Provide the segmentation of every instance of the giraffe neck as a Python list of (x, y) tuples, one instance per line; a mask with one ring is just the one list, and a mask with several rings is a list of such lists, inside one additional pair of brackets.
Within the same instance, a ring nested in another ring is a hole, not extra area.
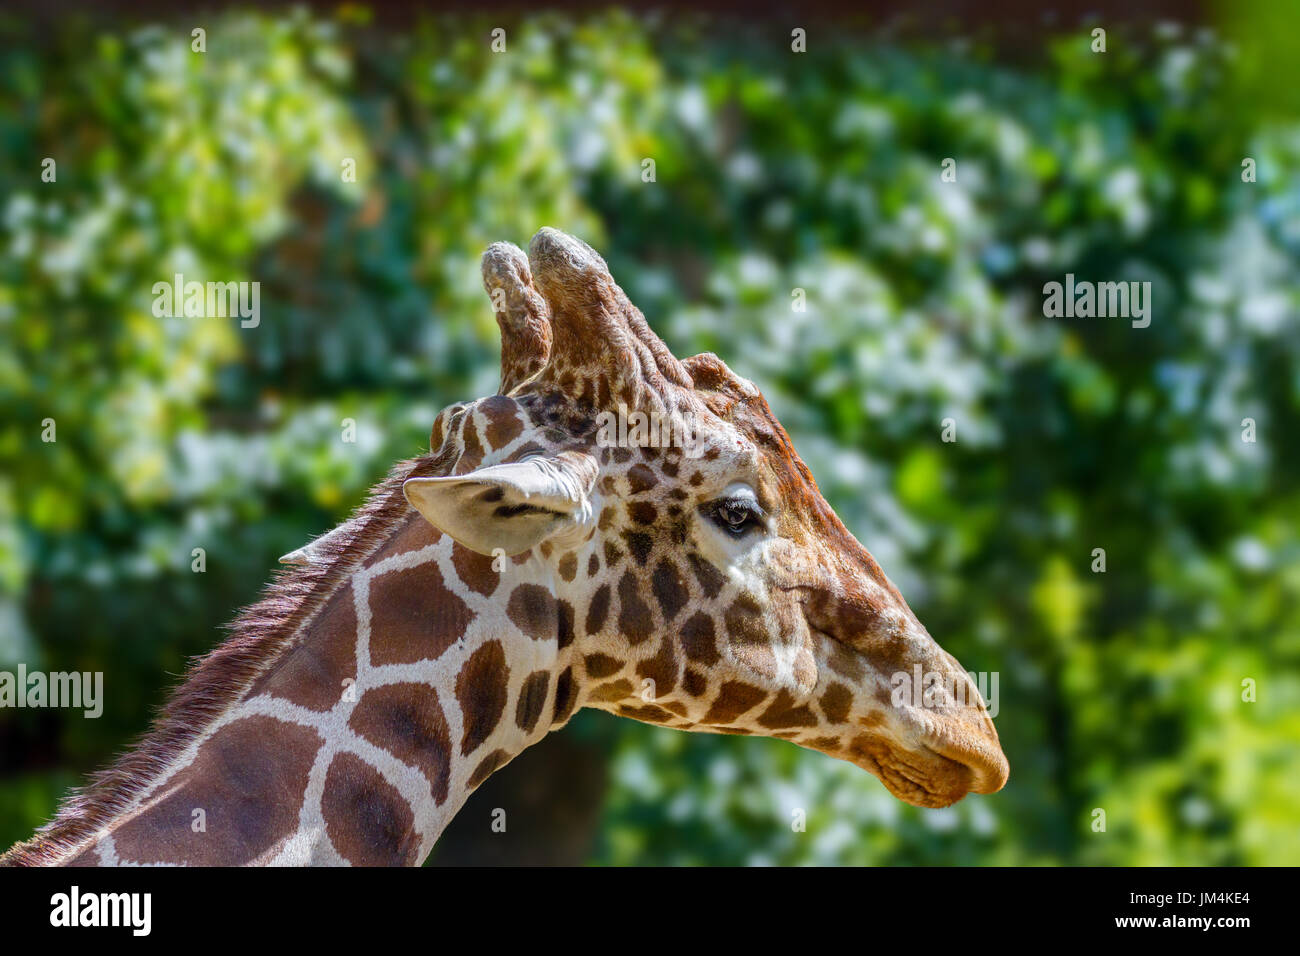
[(572, 611), (554, 598), (548, 567), (532, 555), (494, 561), (462, 548), (412, 513), (340, 585), (277, 660), (72, 861), (105, 864), (418, 864), (425, 856), (474, 788), (521, 751), (567, 720), (578, 703), (571, 669)]

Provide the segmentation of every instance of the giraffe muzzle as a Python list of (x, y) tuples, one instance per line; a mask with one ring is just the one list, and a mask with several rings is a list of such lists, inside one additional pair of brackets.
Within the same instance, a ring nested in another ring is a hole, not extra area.
[(1009, 763), (1002, 749), (998, 735), (978, 688), (953, 656), (934, 643), (939, 656), (930, 664), (950, 682), (939, 707), (931, 708), (923, 700), (918, 707), (904, 706), (902, 717), (919, 731), (919, 745), (936, 757), (952, 765), (951, 772), (940, 775), (957, 793), (957, 799), (966, 792), (985, 794), (997, 792), (1005, 785), (1009, 776)]
[(862, 735), (850, 742), (847, 759), (878, 777), (895, 797), (913, 805), (929, 808), (947, 807), (971, 793), (988, 794), (1000, 790), (1008, 778), (1008, 763), (994, 735), (991, 742), (987, 737), (953, 737), (949, 735), (930, 735), (927, 742), (915, 740), (905, 743), (888, 736)]
[(1001, 790), (1009, 776), (1009, 763), (1001, 748), (996, 731), (987, 715), (983, 715), (984, 727), (972, 732), (962, 732), (955, 740), (945, 736), (926, 743), (926, 747), (937, 755), (964, 768), (969, 775), (968, 793), (989, 794)]

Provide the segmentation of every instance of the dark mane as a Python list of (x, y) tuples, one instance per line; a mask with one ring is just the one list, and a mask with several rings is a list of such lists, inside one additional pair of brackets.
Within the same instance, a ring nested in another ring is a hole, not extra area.
[(134, 747), (63, 800), (54, 818), (29, 839), (0, 856), (0, 866), (55, 865), (91, 839), (139, 796), (216, 719), (240, 698), (253, 681), (281, 655), (300, 628), (307, 624), (363, 559), (372, 553), (411, 509), (400, 490), (406, 477), (444, 473), (454, 455), (449, 446), (440, 453), (401, 462), (374, 488), (354, 515), (313, 554), (309, 564), (279, 570), (258, 602), (244, 609), (228, 627), (230, 635), (221, 645), (192, 661), (183, 680), (171, 692), (149, 728)]

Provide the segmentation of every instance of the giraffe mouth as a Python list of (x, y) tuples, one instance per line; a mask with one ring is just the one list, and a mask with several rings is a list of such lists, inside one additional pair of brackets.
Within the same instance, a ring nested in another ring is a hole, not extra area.
[(992, 792), (983, 787), (978, 773), (968, 765), (945, 755), (925, 744), (915, 751), (907, 751), (880, 737), (860, 737), (849, 743), (846, 753), (841, 757), (877, 776), (894, 797), (912, 805), (925, 808), (946, 808), (973, 792)]
[(843, 752), (834, 754), (874, 774), (894, 796), (913, 805), (929, 808), (946, 808), (971, 793), (988, 794), (996, 792), (1004, 786), (1009, 776), (1009, 766), (991, 721), (984, 712), (976, 726), (963, 722), (937, 728), (928, 722), (918, 723), (905, 713), (893, 710), (877, 727), (857, 734), (843, 744)]
[[(980, 699), (978, 710), (959, 710), (954, 713), (916, 713), (911, 706), (895, 704), (883, 678), (875, 695), (880, 708), (856, 719), (863, 729), (841, 741), (837, 750), (826, 751), (875, 775), (895, 797), (915, 806), (934, 808), (949, 807), (970, 793), (989, 794), (1002, 789), (1009, 776), (1009, 764), (1001, 748), (995, 728)], [(865, 674), (879, 677), (877, 669), (865, 654), (808, 621), (811, 633), (859, 661)]]

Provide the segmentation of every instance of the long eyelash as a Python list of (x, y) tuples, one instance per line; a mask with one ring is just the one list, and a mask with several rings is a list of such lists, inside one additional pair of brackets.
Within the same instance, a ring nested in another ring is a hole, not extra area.
[(717, 508), (731, 508), (744, 511), (754, 518), (759, 519), (764, 517), (765, 513), (759, 505), (751, 499), (747, 498), (734, 497), (732, 498), (724, 499), (718, 503)]

